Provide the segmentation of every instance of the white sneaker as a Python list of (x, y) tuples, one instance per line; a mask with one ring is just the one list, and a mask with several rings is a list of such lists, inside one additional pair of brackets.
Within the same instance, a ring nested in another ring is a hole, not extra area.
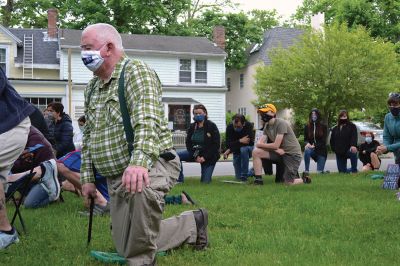
[(54, 201), (58, 199), (60, 194), (60, 185), (58, 179), (58, 174), (56, 162), (53, 158), (51, 160), (43, 162), (42, 164), (45, 168), (45, 172), (41, 180), (42, 180), (42, 186), (47, 192), (49, 196), (49, 200), (50, 202)]
[(7, 234), (1, 231), (0, 232), (0, 250), (3, 249), (7, 248), (10, 245), (14, 243), (18, 243), (19, 241), (18, 234), (16, 230), (14, 228), (14, 234)]

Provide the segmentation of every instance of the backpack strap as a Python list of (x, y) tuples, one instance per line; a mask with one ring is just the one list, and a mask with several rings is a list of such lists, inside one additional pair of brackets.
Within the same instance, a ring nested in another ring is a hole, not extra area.
[(122, 112), (123, 124), (125, 133), (128, 144), (128, 148), (129, 154), (131, 157), (133, 150), (134, 134), (129, 114), (125, 97), (125, 92), (124, 88), (125, 78), (124, 79), (125, 68), (129, 60), (127, 60), (123, 67), (119, 78), (118, 89), (118, 95), (120, 106), (121, 114)]

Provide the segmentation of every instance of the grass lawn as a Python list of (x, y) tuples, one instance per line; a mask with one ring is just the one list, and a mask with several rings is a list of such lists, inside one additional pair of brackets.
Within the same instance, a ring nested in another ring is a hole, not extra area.
[[(157, 265), (396, 265), (400, 248), (399, 225), (399, 213), (400, 203), (395, 196), (395, 191), (380, 189), (382, 180), (371, 180), (366, 173), (352, 175), (336, 174), (314, 175), (312, 184), (290, 187), (274, 183), (272, 176), (264, 177), (265, 186), (225, 184), (219, 181), (233, 177), (215, 178), (211, 185), (201, 185), (198, 179), (187, 178), (184, 184), (177, 185), (172, 192), (176, 194), (182, 190), (186, 191), (203, 206), (209, 210), (209, 235), (211, 246), (206, 252), (196, 252), (187, 247), (173, 251), (167, 256), (158, 258)], [(86, 247), (88, 219), (77, 215), (82, 208), (81, 200), (71, 193), (63, 192), (66, 203), (55, 203), (46, 208), (34, 210), (23, 209), (22, 213), (29, 233), (20, 237), (20, 243), (0, 252), (0, 265), (103, 265), (89, 257), (89, 250), (113, 251), (113, 244), (110, 236), (109, 217), (94, 217), (92, 242), (89, 248)], [(191, 208), (190, 206), (166, 206), (165, 218)], [(7, 205), (9, 216), (13, 211), (11, 205)], [(16, 227), (20, 228), (18, 220)]]

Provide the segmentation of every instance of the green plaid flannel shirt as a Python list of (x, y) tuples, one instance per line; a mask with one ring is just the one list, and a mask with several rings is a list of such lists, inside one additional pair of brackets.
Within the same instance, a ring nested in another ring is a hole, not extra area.
[(88, 84), (85, 90), (85, 114), (87, 119), (83, 135), (81, 178), (82, 184), (95, 182), (92, 163), (100, 174), (106, 177), (122, 176), (123, 172), (128, 165), (134, 166), (140, 166), (150, 169), (159, 156), (159, 152), (173, 147), (171, 133), (167, 126), (167, 122), (164, 116), (164, 108), (162, 102), (162, 91), (161, 84), (156, 73), (140, 60), (130, 60), (125, 69), (125, 96), (135, 136), (133, 145), (134, 150), (130, 159), (118, 97), (118, 81), (123, 66), (128, 59), (125, 55), (116, 66), (109, 81), (105, 82), (95, 76)]

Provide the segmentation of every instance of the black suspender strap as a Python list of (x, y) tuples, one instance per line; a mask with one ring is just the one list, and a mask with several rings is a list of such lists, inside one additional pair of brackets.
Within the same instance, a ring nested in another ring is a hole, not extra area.
[(124, 76), (125, 68), (129, 60), (127, 60), (123, 67), (119, 78), (118, 89), (118, 96), (123, 120), (123, 124), (126, 137), (128, 144), (128, 148), (129, 154), (131, 157), (133, 150), (134, 134), (129, 114), (125, 97), (125, 93), (124, 86), (125, 80)]

